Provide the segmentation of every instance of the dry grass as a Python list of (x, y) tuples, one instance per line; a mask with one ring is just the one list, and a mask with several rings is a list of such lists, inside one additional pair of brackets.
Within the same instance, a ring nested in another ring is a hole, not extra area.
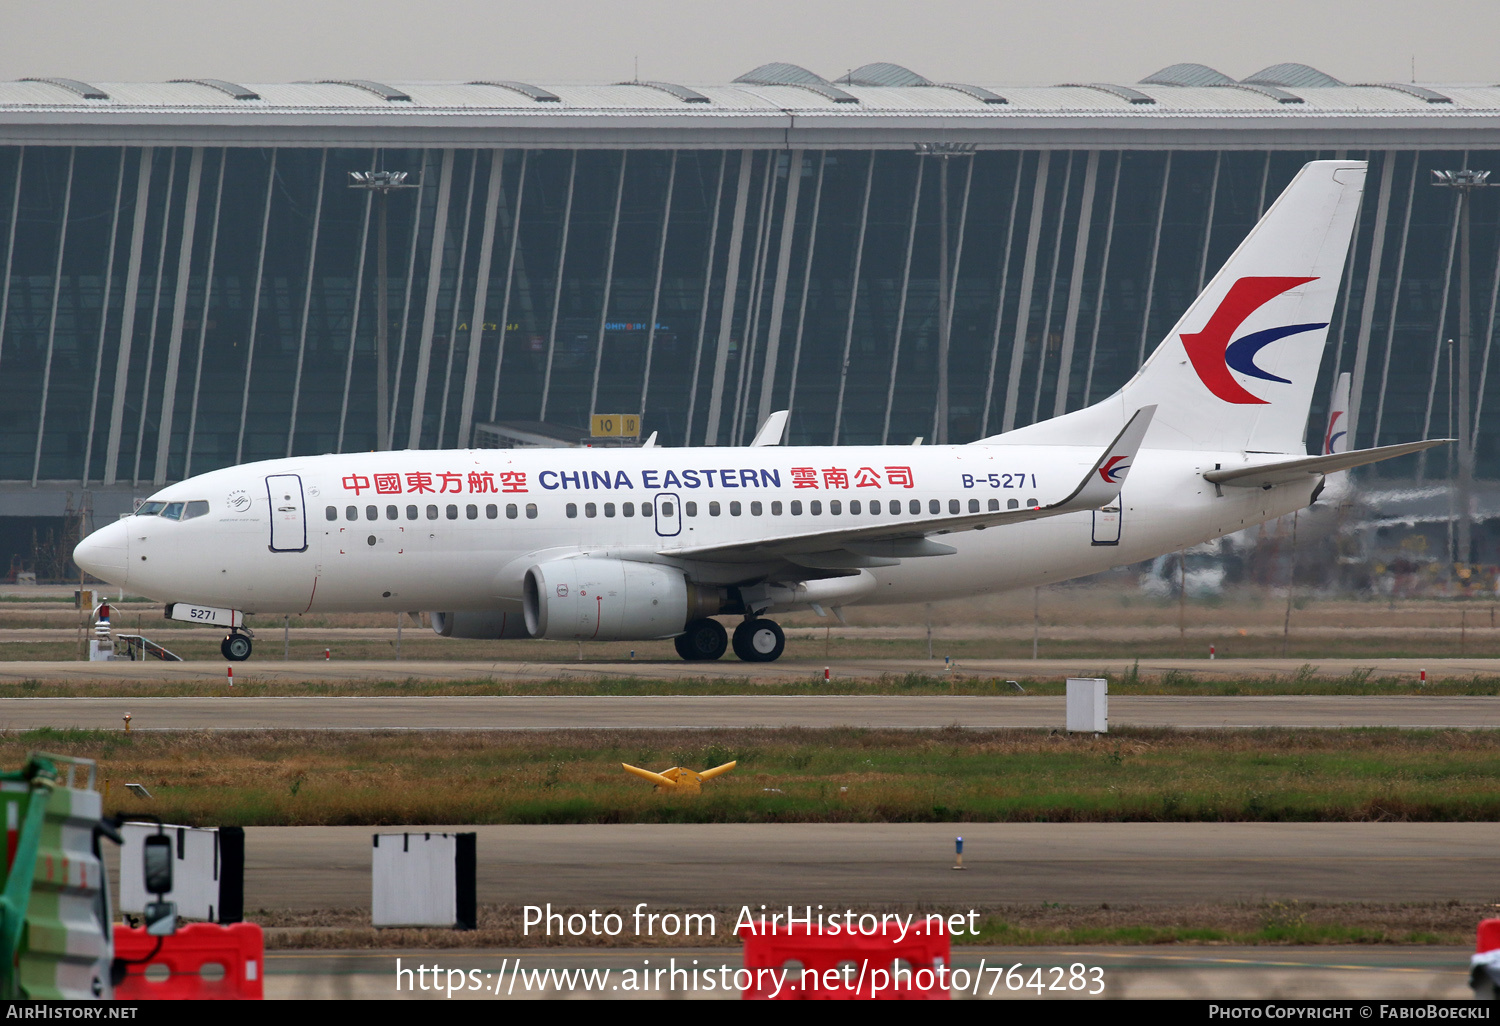
[[(1495, 732), (1277, 729), (1192, 732), (1130, 728), (1100, 738), (1017, 730), (843, 730), (779, 730), (298, 733), (293, 731), (151, 733), (37, 731), (0, 737), (0, 764), (19, 765), (28, 750), (39, 748), (98, 759), (111, 788), (110, 810), (149, 811), (174, 822), (251, 825), (409, 825), (454, 823), (807, 822), (1412, 821), (1492, 821), (1500, 818), (1500, 738)], [(696, 796), (661, 794), (622, 772), (619, 765), (708, 767), (734, 759), (740, 766)], [(126, 781), (145, 783), (156, 796), (148, 808), (118, 787)]]

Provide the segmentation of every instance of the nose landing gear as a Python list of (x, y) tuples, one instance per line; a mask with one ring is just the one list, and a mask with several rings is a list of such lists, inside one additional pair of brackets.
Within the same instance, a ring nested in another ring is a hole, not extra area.
[(228, 661), (244, 661), (248, 659), (252, 650), (252, 640), (247, 634), (236, 631), (226, 636), (221, 643), (221, 652)]

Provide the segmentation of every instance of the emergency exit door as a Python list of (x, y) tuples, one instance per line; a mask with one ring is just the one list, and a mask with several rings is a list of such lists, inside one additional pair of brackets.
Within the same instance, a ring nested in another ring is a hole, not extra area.
[(304, 497), (300, 475), (267, 475), (266, 482), (269, 502), (270, 524), (270, 550), (274, 552), (303, 552), (308, 548)]

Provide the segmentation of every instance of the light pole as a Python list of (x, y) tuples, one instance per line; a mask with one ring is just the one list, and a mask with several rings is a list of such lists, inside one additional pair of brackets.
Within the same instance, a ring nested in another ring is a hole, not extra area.
[(916, 151), (920, 156), (938, 158), (940, 172), (939, 281), (939, 324), (938, 377), (935, 416), (934, 444), (947, 444), (949, 420), (950, 287), (949, 280), (948, 205), (948, 163), (950, 158), (957, 156), (973, 156), (976, 146), (971, 143), (934, 142), (916, 144)]
[(350, 188), (367, 190), (378, 196), (377, 313), (377, 432), (376, 449), (381, 450), (389, 449), (391, 434), (388, 369), (388, 235), (387, 210), (389, 193), (399, 189), (419, 188), (419, 183), (407, 183), (408, 171), (350, 171)]
[(1467, 568), (1472, 559), (1472, 494), (1474, 461), (1473, 442), (1473, 426), (1470, 415), (1470, 363), (1472, 343), (1472, 326), (1470, 288), (1470, 193), (1475, 189), (1489, 187), (1489, 171), (1448, 171), (1432, 170), (1432, 185), (1457, 190), (1459, 200), (1460, 258), (1460, 302), (1458, 344), (1458, 470), (1456, 486), (1458, 511), (1456, 561)]

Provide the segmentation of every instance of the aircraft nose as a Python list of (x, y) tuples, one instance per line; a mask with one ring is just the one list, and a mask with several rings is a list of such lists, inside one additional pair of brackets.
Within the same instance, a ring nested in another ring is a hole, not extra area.
[(96, 577), (115, 585), (124, 585), (128, 572), (128, 531), (124, 524), (117, 522), (97, 530), (80, 541), (73, 551), (73, 560), (83, 570)]

